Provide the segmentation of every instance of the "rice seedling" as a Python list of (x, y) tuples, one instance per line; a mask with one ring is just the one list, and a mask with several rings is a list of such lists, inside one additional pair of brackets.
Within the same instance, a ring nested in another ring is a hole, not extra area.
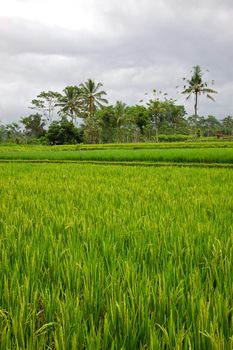
[(135, 150), (129, 149), (117, 149), (74, 151), (45, 151), (47, 150), (41, 151), (33, 150), (0, 152), (0, 160), (42, 160), (57, 161), (61, 160), (74, 161), (100, 161), (107, 162), (105, 161), (120, 162), (154, 162), (195, 163), (204, 163), (209, 164), (214, 163), (233, 164), (233, 148), (200, 148), (198, 149), (139, 149)]

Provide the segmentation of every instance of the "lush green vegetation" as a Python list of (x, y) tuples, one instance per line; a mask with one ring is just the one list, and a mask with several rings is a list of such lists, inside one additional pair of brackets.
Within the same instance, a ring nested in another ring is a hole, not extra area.
[(127, 106), (123, 101), (117, 101), (112, 105), (107, 105), (106, 92), (102, 89), (103, 85), (90, 79), (83, 83), (73, 86), (66, 86), (61, 93), (54, 91), (41, 91), (28, 107), (36, 113), (27, 116), (23, 116), (19, 121), (4, 125), (0, 125), (0, 143), (35, 143), (59, 145), (64, 144), (91, 143), (91, 144), (100, 143), (167, 142), (194, 140), (205, 138), (232, 140), (233, 134), (233, 117), (229, 115), (222, 119), (213, 115), (203, 116), (197, 114), (199, 97), (204, 94), (209, 100), (214, 100), (212, 95), (218, 92), (209, 87), (203, 76), (203, 72), (200, 66), (193, 66), (192, 75), (190, 79), (183, 78), (185, 83), (182, 93), (188, 95), (187, 98), (194, 97), (194, 115), (187, 116), (185, 106), (178, 104), (176, 99), (168, 97), (167, 93), (154, 89), (151, 94), (146, 93), (143, 99), (135, 105)]
[(233, 274), (233, 251), (232, 170), (222, 169), (197, 169), (121, 167), (61, 164), (0, 164), (1, 198), (0, 227), (1, 250), (0, 279), (0, 339), (1, 349), (170, 349), (206, 349), (225, 350), (232, 349), (233, 316), (232, 312)]
[[(134, 350), (139, 349), (189, 350), (194, 349), (227, 350), (233, 348), (232, 276), (233, 268), (233, 213), (232, 209), (233, 117), (228, 116), (221, 121), (213, 115), (202, 117), (197, 115), (199, 96), (204, 95), (213, 100), (212, 94), (217, 93), (203, 79), (203, 72), (199, 66), (194, 66), (190, 80), (184, 77), (185, 85), (181, 93), (194, 96), (194, 116), (187, 116), (184, 107), (160, 91), (153, 90), (152, 96), (134, 106), (128, 106), (120, 100), (109, 107), (102, 85), (90, 79), (79, 85), (65, 87), (62, 93), (53, 91), (41, 92), (30, 104), (35, 113), (21, 118), (19, 123), (0, 125), (0, 195), (1, 200), (0, 223), (1, 258), (0, 271), (0, 349), (15, 349), (19, 350), (46, 349)], [(218, 167), (222, 169), (201, 169), (201, 167)]]
[[(211, 116), (206, 117), (195, 117), (191, 116), (187, 118), (181, 117), (177, 117), (175, 127), (172, 123), (171, 116), (174, 121), (177, 105), (167, 106), (167, 102), (160, 120), (158, 123), (158, 128), (154, 129), (153, 115), (150, 110), (144, 106), (125, 106), (121, 116), (117, 116), (119, 112), (117, 106), (110, 106), (97, 111), (93, 120), (89, 121), (87, 125), (87, 119), (83, 119), (83, 124), (78, 127), (74, 125), (74, 121), (69, 121), (64, 118), (59, 121), (55, 121), (48, 125), (43, 122), (43, 117), (37, 114), (25, 117), (24, 121), (27, 125), (22, 125), (15, 123), (5, 125), (0, 125), (0, 143), (35, 144), (60, 144), (95, 143), (122, 143), (145, 142), (177, 142), (194, 141), (196, 136), (196, 140), (208, 141), (209, 140), (216, 141), (218, 137), (222, 140), (228, 141), (233, 140), (233, 118), (229, 116), (221, 122), (215, 117)], [(121, 125), (117, 120), (121, 120)]]
[(83, 150), (69, 151), (71, 150), (63, 151), (58, 150), (50, 151), (39, 151), (30, 149), (26, 150), (11, 151), (10, 149), (6, 152), (0, 152), (0, 160), (36, 160), (40, 161), (42, 160), (57, 161), (61, 160), (74, 161), (87, 161), (134, 162), (166, 162), (189, 163), (204, 163), (209, 164), (214, 163), (233, 164), (233, 148), (201, 148), (197, 149), (193, 148), (181, 149), (183, 148), (175, 149), (128, 149), (109, 149)]

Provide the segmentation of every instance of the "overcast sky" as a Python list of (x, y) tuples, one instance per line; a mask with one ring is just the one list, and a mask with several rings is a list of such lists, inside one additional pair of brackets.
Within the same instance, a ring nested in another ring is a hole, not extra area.
[(166, 92), (185, 106), (189, 114), (193, 113), (193, 100), (185, 101), (185, 97), (176, 93), (176, 85), (183, 86), (182, 76), (189, 77), (192, 66), (199, 64), (204, 70), (208, 69), (204, 76), (206, 81), (215, 80), (214, 88), (218, 91), (215, 104), (204, 97), (200, 98), (199, 115), (213, 114), (221, 118), (233, 113), (233, 19), (233, 0), (126, 0), (122, 1), (116, 0), (8, 0), (1, 3), (0, 24), (0, 121), (4, 123), (19, 120), (21, 116), (27, 115), (31, 112), (28, 108), (32, 99), (42, 91), (52, 90), (61, 92), (65, 86), (78, 84), (90, 78), (103, 83), (110, 103), (120, 100), (134, 105), (144, 98), (146, 92), (150, 92), (155, 88)]

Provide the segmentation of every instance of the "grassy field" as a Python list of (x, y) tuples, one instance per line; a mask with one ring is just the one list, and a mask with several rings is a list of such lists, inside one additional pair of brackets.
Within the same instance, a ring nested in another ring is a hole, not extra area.
[(66, 150), (68, 151), (56, 150), (51, 151), (49, 150), (41, 150), (30, 148), (31, 149), (13, 151), (9, 150), (0, 152), (0, 160), (29, 160), (40, 161), (44, 160), (55, 161), (92, 161), (115, 162), (162, 162), (185, 163), (203, 163), (210, 164), (212, 163), (233, 164), (233, 148), (209, 148), (189, 149), (191, 148), (183, 149), (139, 149), (135, 150), (129, 149), (117, 149), (95, 150), (78, 150), (74, 151)]
[(148, 168), (144, 167), (96, 166), (81, 164), (0, 164), (0, 198), (1, 202), (0, 221), (1, 258), (0, 271), (0, 349), (97, 349), (158, 349), (195, 350), (200, 349), (227, 350), (233, 348), (233, 197), (232, 169)]

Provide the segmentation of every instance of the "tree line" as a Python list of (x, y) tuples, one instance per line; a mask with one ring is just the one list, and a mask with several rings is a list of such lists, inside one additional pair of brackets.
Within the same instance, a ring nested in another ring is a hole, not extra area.
[(29, 107), (32, 113), (27, 116), (22, 117), (18, 123), (12, 123), (5, 125), (0, 125), (0, 142), (8, 142), (25, 143), (36, 142), (52, 144), (84, 143), (102, 143), (152, 141), (175, 141), (184, 140), (192, 137), (196, 139), (202, 136), (206, 137), (227, 135), (233, 136), (233, 116), (227, 116), (221, 121), (213, 115), (205, 116), (198, 116), (198, 104), (200, 95), (204, 95), (214, 102), (213, 95), (217, 93), (203, 79), (203, 72), (199, 66), (194, 66), (190, 79), (183, 78), (184, 84), (181, 93), (187, 95), (187, 100), (194, 96), (194, 114), (188, 117), (184, 106), (177, 104), (176, 100), (169, 98), (167, 94), (153, 89), (151, 97), (133, 106), (127, 106), (123, 101), (118, 101), (113, 105), (109, 105), (102, 84), (90, 79), (76, 86), (66, 86), (62, 93), (51, 91), (43, 91), (32, 100)]

